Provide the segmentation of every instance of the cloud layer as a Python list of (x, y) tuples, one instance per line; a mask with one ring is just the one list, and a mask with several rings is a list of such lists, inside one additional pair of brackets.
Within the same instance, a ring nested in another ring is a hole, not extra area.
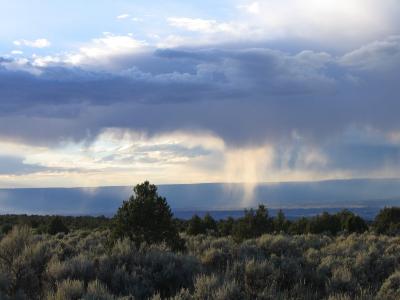
[[(80, 139), (85, 138), (88, 133), (96, 135), (104, 128), (113, 127), (126, 128), (153, 133), (192, 128), (214, 132), (228, 142), (233, 144), (262, 143), (267, 139), (285, 139), (295, 133), (312, 138), (323, 138), (347, 129), (352, 126), (371, 127), (381, 130), (397, 130), (400, 124), (395, 112), (399, 111), (397, 79), (399, 75), (400, 37), (394, 36), (368, 44), (338, 57), (327, 52), (303, 51), (293, 54), (267, 48), (251, 48), (231, 49), (227, 48), (165, 49), (152, 49), (128, 37), (107, 36), (93, 41), (94, 45), (81, 48), (78, 53), (51, 59), (46, 64), (40, 56), (31, 60), (3, 59), (0, 70), (1, 100), (0, 134), (6, 137), (17, 137), (39, 141), (51, 141), (60, 137)], [(14, 120), (11, 127), (10, 118)]]
[[(225, 19), (182, 16), (168, 16), (163, 22), (171, 31), (164, 36), (152, 35), (148, 39), (136, 38), (133, 33), (115, 34), (107, 32), (67, 51), (26, 56), (19, 50), (12, 55), (0, 55), (0, 138), (2, 142), (44, 151), (44, 155), (35, 157), (24, 152), (10, 159), (11, 152), (2, 151), (0, 158), (8, 162), (0, 174), (9, 175), (55, 172), (94, 172), (95, 168), (114, 170), (125, 164), (136, 170), (144, 170), (138, 164), (143, 163), (149, 175), (152, 164), (181, 166), (191, 170), (194, 180), (207, 181), (207, 173), (215, 181), (241, 181), (298, 179), (364, 177), (396, 177), (400, 156), (399, 84), (400, 72), (400, 36), (398, 20), (393, 17), (400, 7), (396, 1), (323, 1), (295, 0), (288, 5), (287, 1), (262, 1), (237, 3), (237, 18)], [(94, 150), (99, 143), (110, 145), (116, 142), (106, 136), (111, 133), (115, 135), (128, 135), (131, 141), (139, 134), (144, 144), (124, 151), (108, 150), (106, 158)], [(36, 40), (20, 39), (13, 43), (20, 47), (50, 47), (50, 42), (45, 38)], [(202, 140), (194, 146), (188, 146), (190, 138), (176, 144), (176, 132)], [(115, 22), (127, 22), (133, 12), (117, 15)], [(175, 143), (153, 143), (161, 137), (170, 137)], [(80, 165), (69, 168), (64, 164), (80, 160)]]

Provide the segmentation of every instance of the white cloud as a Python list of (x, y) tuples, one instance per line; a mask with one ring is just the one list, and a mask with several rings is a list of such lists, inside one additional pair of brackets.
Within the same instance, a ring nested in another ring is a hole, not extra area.
[[(53, 147), (42, 147), (12, 142), (0, 141), (0, 156), (19, 157), (25, 166), (33, 167), (23, 174), (0, 174), (0, 187), (11, 187), (20, 185), (39, 186), (66, 186), (129, 185), (133, 181), (141, 181), (145, 178), (157, 183), (224, 182), (241, 182), (245, 184), (244, 201), (251, 200), (256, 182), (302, 181), (346, 178), (356, 178), (363, 175), (363, 170), (347, 168), (333, 164), (336, 158), (330, 154), (331, 143), (324, 146), (310, 145), (300, 137), (295, 137), (288, 143), (266, 143), (260, 146), (238, 147), (229, 147), (221, 138), (210, 133), (198, 131), (179, 131), (150, 136), (139, 132), (112, 128), (104, 131), (93, 141), (74, 142), (70, 140)], [(367, 174), (371, 178), (383, 178), (389, 174), (399, 177), (398, 164), (386, 165), (372, 170)], [(396, 131), (389, 139), (398, 144), (398, 135)]]
[[(239, 149), (228, 148), (221, 138), (206, 132), (172, 132), (150, 137), (138, 132), (113, 129), (108, 129), (101, 133), (92, 143), (66, 141), (55, 147), (42, 147), (10, 142), (0, 142), (0, 155), (20, 157), (25, 166), (38, 167), (38, 170), (19, 175), (7, 174), (0, 175), (0, 187), (11, 187), (20, 185), (39, 186), (64, 186), (129, 185), (132, 181), (140, 181), (145, 178), (158, 183), (223, 182), (241, 182), (246, 183), (246, 189), (245, 200), (251, 200), (254, 184), (264, 180), (275, 181), (293, 179), (308, 179), (316, 175), (312, 172), (308, 173), (302, 168), (289, 171), (274, 168), (273, 163), (276, 150), (272, 145), (268, 145)], [(309, 160), (310, 154), (304, 153), (304, 159)], [(316, 158), (311, 157), (313, 164)]]
[[(182, 46), (186, 44), (187, 44), (188, 41), (183, 36), (175, 35), (167, 35), (169, 36), (165, 37), (156, 44), (157, 47), (160, 48), (172, 48)], [(193, 44), (195, 43), (194, 41)]]
[(60, 57), (56, 56), (43, 56), (33, 55), (32, 58), (33, 58), (32, 62), (32, 66), (37, 67), (45, 67), (53, 64), (57, 64), (62, 62)]
[(130, 17), (130, 15), (128, 14), (120, 14), (122, 15), (118, 15), (116, 18), (120, 20), (126, 19)]
[[(63, 186), (86, 185), (84, 186), (125, 184), (129, 185), (131, 180), (138, 181), (147, 178), (156, 182), (194, 182), (211, 180), (217, 180), (204, 168), (198, 168), (205, 162), (212, 165), (215, 152), (223, 151), (225, 146), (221, 139), (206, 133), (193, 133), (177, 132), (149, 137), (138, 132), (112, 129), (107, 129), (92, 142), (78, 142), (66, 141), (54, 147), (40, 147), (12, 142), (0, 142), (0, 156), (11, 156), (20, 157), (24, 165), (38, 167), (38, 171), (29, 172), (21, 176), (10, 174), (0, 174), (0, 186), (6, 187), (26, 183), (30, 185), (37, 186), (41, 184), (46, 186), (59, 185)], [(179, 174), (185, 174), (184, 179)], [(65, 177), (69, 178), (66, 183)]]
[(90, 43), (86, 45), (81, 47), (77, 53), (72, 53), (67, 55), (65, 62), (73, 65), (90, 64), (97, 62), (103, 62), (107, 63), (107, 60), (112, 57), (124, 55), (133, 54), (140, 51), (144, 49), (149, 45), (144, 41), (137, 40), (132, 37), (128, 35), (114, 35), (109, 33), (105, 33), (103, 37), (94, 39)]
[(398, 34), (400, 24), (397, 16), (400, 12), (398, 1), (389, 0), (385, 1), (371, 0), (286, 0), (260, 0), (256, 2), (250, 0), (239, 6), (239, 10), (245, 12), (237, 21), (246, 23), (251, 30), (248, 35), (258, 32), (262, 39), (286, 39), (299, 38), (321, 42), (327, 47), (331, 47), (345, 49), (346, 51), (383, 36)]
[[(98, 69), (105, 67), (110, 71), (119, 65), (118, 59), (127, 56), (131, 57), (135, 55), (149, 50), (149, 44), (145, 41), (135, 39), (131, 33), (124, 35), (118, 35), (108, 32), (103, 32), (103, 36), (93, 39), (75, 50), (69, 52), (59, 53), (43, 56), (34, 53), (31, 58), (15, 58), (11, 61), (2, 63), (9, 69), (16, 69), (25, 70), (32, 73), (42, 74), (41, 68), (56, 65), (66, 67), (70, 66), (95, 67)], [(11, 53), (15, 55), (24, 53), (19, 50), (15, 50)], [(15, 45), (22, 45), (22, 41), (15, 41)]]
[(45, 48), (50, 46), (52, 44), (48, 40), (44, 38), (39, 38), (41, 39), (32, 40), (28, 40), (24, 39), (13, 41), (14, 45), (19, 46), (24, 46), (36, 48)]
[(16, 55), (22, 55), (23, 53), (23, 51), (19, 50), (13, 50), (12, 49), (11, 54)]
[(260, 12), (260, 6), (259, 2), (254, 2), (247, 5), (241, 5), (237, 8), (242, 9), (243, 9), (247, 12), (253, 14), (259, 14)]
[[(300, 39), (320, 43), (329, 49), (338, 49), (348, 51), (383, 36), (398, 34), (400, 25), (396, 14), (400, 13), (400, 7), (397, 1), (357, 0), (265, 0), (252, 0), (243, 2), (238, 7), (237, 15), (230, 20), (222, 22), (212, 18), (206, 19), (182, 17), (171, 17), (166, 20), (170, 26), (202, 34), (201, 40), (203, 44), (212, 43), (226, 43), (226, 42), (279, 40), (283, 39), (288, 41)], [(196, 40), (192, 41), (190, 36), (186, 36), (186, 42), (190, 44), (200, 44)], [(214, 36), (219, 33), (218, 39)]]
[(215, 20), (202, 19), (198, 18), (173, 17), (166, 19), (170, 26), (184, 29), (189, 31), (205, 33), (230, 32), (234, 31), (232, 24), (226, 23), (220, 23)]

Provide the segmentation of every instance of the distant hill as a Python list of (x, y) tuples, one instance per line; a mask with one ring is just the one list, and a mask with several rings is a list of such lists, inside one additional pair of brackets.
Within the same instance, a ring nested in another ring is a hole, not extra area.
[[(335, 180), (315, 182), (263, 183), (254, 187), (251, 199), (246, 199), (246, 187), (241, 184), (221, 184), (217, 183), (164, 185), (159, 185), (159, 193), (166, 197), (174, 211), (229, 210), (237, 210), (246, 207), (253, 207), (260, 203), (264, 203), (271, 208), (324, 208), (347, 207), (380, 207), (392, 205), (400, 205), (400, 179), (358, 179), (356, 180)], [(101, 215), (112, 215), (120, 205), (122, 201), (128, 198), (131, 193), (132, 187), (117, 187), (79, 188), (44, 188), (0, 189), (0, 213), (55, 214), (63, 214), (78, 215), (82, 214)]]

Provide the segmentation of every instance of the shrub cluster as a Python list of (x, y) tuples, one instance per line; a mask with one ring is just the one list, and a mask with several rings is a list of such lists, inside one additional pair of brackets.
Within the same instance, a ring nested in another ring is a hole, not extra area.
[(163, 298), (173, 296), (183, 288), (191, 288), (194, 276), (200, 271), (201, 266), (198, 260), (191, 256), (172, 252), (164, 245), (142, 245), (138, 247), (130, 239), (119, 240), (110, 249), (108, 242), (110, 235), (109, 231), (77, 231), (67, 234), (50, 235), (46, 234), (34, 234), (29, 227), (15, 227), (0, 241), (0, 299), (130, 299), (125, 297), (134, 296), (134, 299), (147, 299), (159, 293)]
[(87, 230), (92, 229), (105, 228), (109, 227), (110, 219), (103, 216), (96, 217), (90, 216), (60, 216), (38, 215), (0, 215), (0, 233), (7, 234), (11, 229), (15, 225), (31, 227), (36, 233), (50, 233), (55, 231), (60, 232), (66, 232), (69, 230), (85, 229)]
[(400, 238), (369, 233), (332, 236), (320, 234), (289, 235), (284, 233), (263, 235), (238, 242), (231, 236), (223, 237), (202, 234), (196, 235), (181, 235), (186, 245), (186, 252), (174, 252), (165, 244), (151, 245), (142, 243), (139, 247), (129, 239), (120, 240), (109, 247), (110, 230), (85, 231), (81, 230), (53, 235), (34, 233), (30, 228), (16, 226), (0, 240), (0, 299), (333, 299), (400, 299)]

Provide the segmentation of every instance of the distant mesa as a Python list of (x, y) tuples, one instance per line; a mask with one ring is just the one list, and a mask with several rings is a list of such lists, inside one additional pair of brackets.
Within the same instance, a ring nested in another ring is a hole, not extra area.
[[(268, 208), (285, 208), (301, 214), (302, 209), (305, 214), (318, 210), (338, 208), (347, 208), (362, 209), (368, 207), (379, 207), (400, 205), (400, 179), (359, 179), (355, 180), (335, 180), (315, 182), (267, 183), (258, 184), (255, 188), (253, 200), (247, 203), (243, 202), (244, 192), (243, 184), (222, 184), (218, 183), (194, 184), (159, 185), (159, 194), (165, 196), (175, 213), (184, 215), (192, 211), (221, 211), (240, 210), (246, 207), (255, 207), (259, 203), (265, 203)], [(46, 188), (0, 189), (0, 210), (1, 214), (12, 213), (43, 214), (86, 215), (113, 215), (123, 200), (127, 199), (132, 192), (132, 187), (118, 186), (114, 187), (82, 188)]]

